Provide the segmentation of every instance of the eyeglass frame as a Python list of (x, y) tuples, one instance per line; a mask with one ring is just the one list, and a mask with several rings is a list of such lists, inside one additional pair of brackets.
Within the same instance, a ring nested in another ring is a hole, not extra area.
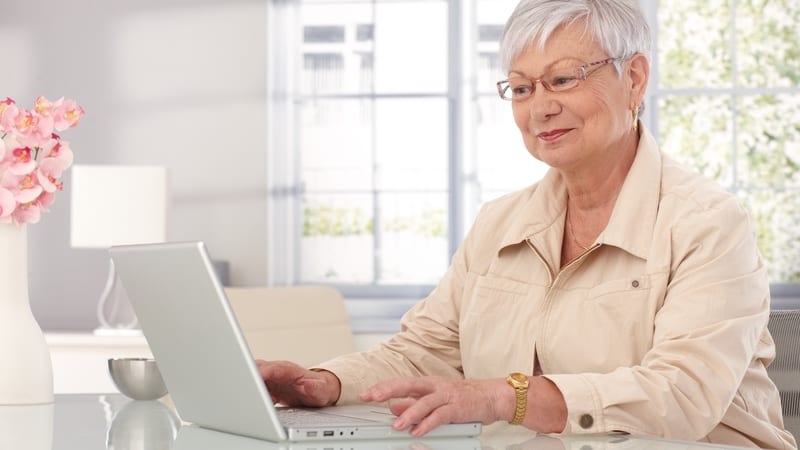
[[(591, 73), (594, 73), (602, 67), (608, 64), (624, 60), (624, 57), (612, 57), (584, 64), (573, 69), (580, 70), (580, 74), (576, 79), (576, 85), (560, 90), (556, 89), (554, 90), (552, 86), (541, 78), (534, 79), (523, 77), (530, 81), (532, 90), (531, 94), (523, 99), (516, 100), (512, 97), (506, 98), (503, 94), (510, 89), (510, 79), (499, 80), (496, 84), (498, 92), (502, 100), (513, 101), (523, 101), (532, 98), (536, 91), (536, 84), (540, 82), (547, 91), (556, 93), (569, 91), (579, 86), (581, 81), (585, 81)], [(594, 66), (599, 66), (591, 71), (587, 71), (587, 69)], [(503, 84), (507, 85), (503, 89)]]

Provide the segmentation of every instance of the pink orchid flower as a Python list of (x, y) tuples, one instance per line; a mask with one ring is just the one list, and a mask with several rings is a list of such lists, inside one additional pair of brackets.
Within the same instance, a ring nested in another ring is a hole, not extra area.
[(54, 193), (46, 192), (42, 192), (34, 201), (19, 205), (12, 215), (13, 220), (18, 224), (27, 223), (38, 223), (43, 212), (48, 212), (48, 208), (53, 202), (55, 197)]
[(19, 224), (26, 223), (38, 223), (41, 216), (41, 209), (39, 205), (34, 202), (21, 204), (16, 208), (12, 214), (12, 217), (15, 223)]
[(55, 198), (55, 194), (51, 192), (43, 192), (36, 201), (39, 207), (42, 212), (49, 212), (49, 206), (53, 203)]
[(0, 186), (12, 192), (17, 203), (22, 204), (33, 202), (43, 191), (42, 186), (38, 185), (33, 174), (17, 175), (7, 173), (0, 182)]
[(50, 139), (54, 129), (54, 119), (50, 116), (42, 116), (37, 113), (25, 110), (20, 110), (15, 120), (15, 126), (19, 141), (24, 144), (31, 147), (39, 147), (48, 140)]
[(36, 167), (36, 162), (33, 156), (33, 150), (29, 147), (17, 147), (8, 152), (10, 157), (9, 160), (10, 163), (7, 169), (9, 173), (16, 175), (25, 175), (31, 173)]
[(10, 190), (0, 187), (0, 223), (9, 223), (12, 214), (16, 207), (16, 201), (14, 195)]
[(53, 105), (54, 128), (58, 131), (62, 131), (68, 128), (74, 127), (78, 125), (81, 118), (85, 113), (83, 108), (75, 103), (73, 100), (65, 100), (61, 98)]
[[(43, 96), (40, 96), (35, 99), (34, 104), (34, 111), (41, 116), (50, 116), (53, 109), (56, 103), (50, 101)], [(63, 102), (63, 97), (57, 101), (58, 102)]]
[(46, 158), (55, 158), (62, 162), (65, 166), (65, 168), (72, 165), (74, 157), (73, 153), (67, 141), (62, 141), (57, 134), (53, 133), (52, 138), (43, 145), (39, 152), (39, 158), (43, 159)]
[(7, 131), (13, 129), (13, 118), (16, 117), (18, 110), (13, 99), (7, 97), (5, 100), (0, 101), (0, 131), (6, 132)]
[(50, 193), (63, 189), (63, 183), (58, 179), (61, 177), (63, 170), (69, 166), (57, 158), (44, 158), (41, 162), (35, 174), (36, 180), (45, 192)]
[(0, 223), (8, 223), (12, 221), (18, 224), (39, 222), (42, 212), (46, 212), (55, 199), (55, 192), (63, 189), (62, 175), (65, 170), (72, 165), (74, 156), (68, 142), (62, 141), (59, 135), (53, 132), (77, 126), (84, 113), (84, 109), (73, 101), (62, 98), (52, 101), (40, 95), (35, 101), (31, 111), (18, 107), (13, 99), (9, 98), (0, 101)]

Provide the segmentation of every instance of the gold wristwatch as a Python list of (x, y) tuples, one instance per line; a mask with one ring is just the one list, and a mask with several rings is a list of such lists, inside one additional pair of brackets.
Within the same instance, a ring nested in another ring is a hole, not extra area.
[(527, 393), (529, 385), (529, 380), (528, 376), (522, 373), (515, 372), (510, 374), (506, 380), (511, 387), (515, 390), (516, 398), (516, 405), (514, 417), (509, 423), (515, 425), (522, 423), (526, 412), (527, 402)]

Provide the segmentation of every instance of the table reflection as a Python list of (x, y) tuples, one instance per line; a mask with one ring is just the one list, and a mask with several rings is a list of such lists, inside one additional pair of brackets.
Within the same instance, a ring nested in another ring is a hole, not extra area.
[(51, 450), (53, 441), (54, 403), (36, 405), (18, 405), (0, 406), (0, 449)]
[(132, 401), (124, 404), (114, 413), (107, 431), (106, 444), (108, 450), (172, 450), (180, 424), (180, 420), (174, 411), (159, 401)]
[(120, 395), (57, 394), (55, 405), (17, 406), (0, 407), (0, 450), (145, 450), (308, 450), (479, 450), (687, 450), (734, 449), (729, 446), (711, 446), (707, 444), (618, 434), (538, 435), (533, 431), (522, 427), (499, 423), (485, 426), (479, 438), (433, 438), (372, 441), (318, 441), (302, 443), (282, 442), (276, 443), (224, 433), (187, 425), (181, 427), (179, 418), (167, 398), (150, 402), (133, 401)]

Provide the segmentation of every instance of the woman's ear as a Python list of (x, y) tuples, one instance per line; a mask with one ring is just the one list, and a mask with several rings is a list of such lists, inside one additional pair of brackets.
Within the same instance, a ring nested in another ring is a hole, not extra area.
[(649, 80), (650, 66), (647, 56), (641, 53), (637, 53), (629, 58), (629, 74), (631, 86), (631, 107), (637, 107), (642, 104)]

